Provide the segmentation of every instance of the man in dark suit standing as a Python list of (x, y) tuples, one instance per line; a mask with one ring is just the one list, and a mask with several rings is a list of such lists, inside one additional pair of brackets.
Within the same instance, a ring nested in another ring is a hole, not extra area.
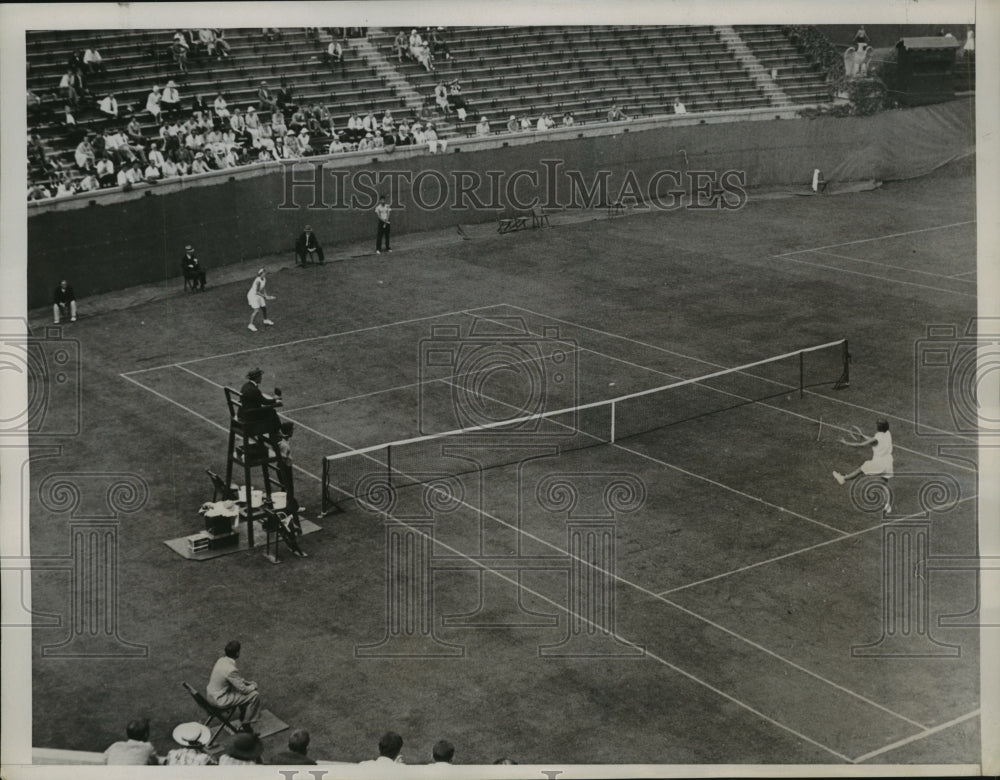
[(314, 254), (319, 264), (324, 264), (324, 255), (323, 250), (316, 236), (312, 231), (311, 226), (306, 225), (302, 234), (300, 234), (296, 242), (296, 249), (297, 263), (304, 266)]

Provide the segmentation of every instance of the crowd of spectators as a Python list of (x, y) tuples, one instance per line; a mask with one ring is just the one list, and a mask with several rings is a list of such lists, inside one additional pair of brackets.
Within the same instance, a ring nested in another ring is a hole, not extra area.
[[(107, 65), (95, 43), (70, 55), (58, 88), (64, 107), (63, 124), (74, 145), (72, 165), (57, 161), (36, 131), (28, 136), (29, 182), (27, 200), (41, 200), (109, 188), (134, 186), (262, 162), (300, 159), (309, 156), (426, 145), (432, 151), (445, 149), (441, 123), (466, 122), (463, 131), (481, 138), (496, 132), (540, 132), (576, 124), (573, 112), (563, 113), (560, 119), (546, 112), (533, 117), (512, 115), (505, 125), (494, 126), (485, 114), (469, 119), (470, 109), (457, 79), (439, 81), (421, 111), (394, 118), (391, 111), (354, 113), (338, 128), (329, 107), (317, 102), (298, 101), (284, 76), (277, 87), (261, 80), (253, 104), (233, 105), (224, 93), (184, 95), (174, 78), (150, 86), (144, 104), (130, 105), (119, 100), (113, 89), (97, 90), (95, 83), (107, 77)], [(179, 72), (186, 72), (188, 59), (225, 59), (232, 53), (223, 29), (176, 29), (169, 47)], [(413, 61), (433, 72), (435, 58), (451, 58), (443, 27), (400, 29), (391, 46), (399, 61)], [(329, 40), (319, 58), (332, 68), (344, 68), (346, 38), (366, 35), (365, 28), (326, 28)], [(29, 124), (57, 120), (44, 100), (29, 90), (27, 96)], [(98, 118), (79, 125), (73, 115), (90, 106)], [(631, 118), (615, 104), (608, 112), (607, 121), (622, 121)], [(319, 43), (322, 36), (319, 28), (307, 28), (307, 38)], [(264, 39), (281, 37), (280, 29), (261, 29)], [(674, 105), (674, 113), (686, 112), (679, 98)]]
[[(212, 732), (207, 726), (197, 722), (183, 722), (173, 729), (171, 737), (175, 745), (161, 754), (150, 740), (150, 722), (148, 718), (135, 718), (125, 728), (125, 739), (112, 743), (104, 752), (105, 764), (112, 765), (249, 765), (259, 764), (282, 765), (313, 765), (317, 763), (308, 753), (310, 733), (302, 728), (292, 729), (287, 740), (287, 749), (273, 754), (265, 761), (263, 744), (257, 730), (262, 719), (261, 696), (258, 684), (243, 678), (238, 666), (242, 645), (235, 639), (227, 643), (223, 654), (214, 664), (205, 687), (204, 699), (211, 705), (227, 710), (226, 721), (236, 732), (220, 747), (212, 749)], [(361, 761), (361, 765), (384, 765), (388, 768), (408, 763), (403, 756), (403, 738), (395, 731), (387, 731), (379, 740), (377, 752), (372, 758)], [(410, 764), (452, 764), (456, 753), (454, 746), (445, 739), (434, 744), (430, 755), (423, 759), (410, 757)], [(498, 759), (495, 763), (515, 763), (508, 759)]]

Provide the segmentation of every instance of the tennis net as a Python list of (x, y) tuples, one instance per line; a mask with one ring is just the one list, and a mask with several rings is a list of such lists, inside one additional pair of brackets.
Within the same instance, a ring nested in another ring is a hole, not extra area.
[(512, 417), (477, 427), (458, 429), (380, 444), (325, 456), (322, 463), (323, 513), (342, 510), (344, 501), (356, 500), (370, 509), (382, 506), (385, 492), (415, 484), (426, 484), (445, 477), (519, 463), (547, 451), (554, 454), (615, 442), (692, 421), (749, 404), (802, 397), (808, 389), (820, 388), (841, 389), (849, 385), (849, 356), (847, 339), (841, 339), (618, 397), (520, 417), (512, 404)]

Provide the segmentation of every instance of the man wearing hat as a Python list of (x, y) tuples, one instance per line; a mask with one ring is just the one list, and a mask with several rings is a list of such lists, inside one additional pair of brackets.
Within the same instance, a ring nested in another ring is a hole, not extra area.
[(219, 757), (218, 764), (222, 766), (263, 764), (261, 757), (263, 747), (262, 743), (257, 735), (251, 732), (240, 732), (233, 738), (227, 751)]
[(253, 368), (247, 374), (247, 380), (241, 388), (241, 418), (246, 421), (264, 421), (272, 442), (276, 445), (280, 436), (280, 421), (275, 409), (282, 405), (281, 392), (279, 388), (275, 388), (273, 396), (268, 396), (262, 392), (259, 386), (264, 372), (259, 368)]
[(172, 738), (180, 747), (170, 750), (164, 761), (164, 765), (187, 765), (194, 766), (215, 765), (215, 760), (205, 751), (211, 736), (211, 731), (207, 726), (196, 722), (189, 722), (178, 725), (173, 731)]
[(206, 284), (206, 275), (203, 269), (202, 269), (191, 244), (185, 245), (185, 253), (182, 257), (181, 265), (183, 275), (185, 280), (191, 282), (191, 287), (192, 291), (200, 290), (205, 292)]
[(258, 721), (261, 707), (260, 696), (257, 683), (244, 679), (239, 672), (236, 662), (240, 655), (241, 643), (233, 639), (225, 647), (223, 656), (218, 659), (212, 670), (206, 691), (209, 702), (223, 708), (238, 707), (241, 713), (240, 718), (244, 725)]
[(163, 90), (160, 100), (160, 104), (163, 111), (172, 115), (181, 109), (181, 99), (175, 80), (169, 80)]
[(321, 246), (316, 236), (312, 231), (311, 226), (306, 225), (303, 232), (299, 235), (296, 241), (296, 252), (297, 264), (304, 265), (311, 261), (313, 254), (320, 265), (324, 263), (324, 254)]

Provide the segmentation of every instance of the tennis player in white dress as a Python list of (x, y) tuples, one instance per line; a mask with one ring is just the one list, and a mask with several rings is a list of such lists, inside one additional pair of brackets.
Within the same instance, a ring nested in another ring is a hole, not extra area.
[[(841, 443), (853, 447), (872, 446), (873, 450), (871, 458), (863, 463), (855, 470), (845, 475), (833, 470), (834, 479), (841, 485), (863, 474), (874, 476), (881, 476), (885, 481), (893, 476), (893, 443), (888, 421), (879, 418), (876, 422), (876, 431), (873, 436), (867, 437), (855, 426), (852, 434), (853, 440), (840, 439)], [(886, 511), (890, 510), (891, 506), (887, 502)]]
[(267, 300), (273, 300), (276, 296), (270, 295), (266, 292), (266, 268), (260, 268), (247, 295), (247, 299), (248, 303), (252, 309), (252, 313), (248, 327), (250, 331), (258, 331), (254, 321), (260, 311), (263, 315), (263, 324), (269, 326), (274, 324), (268, 317), (266, 304)]

